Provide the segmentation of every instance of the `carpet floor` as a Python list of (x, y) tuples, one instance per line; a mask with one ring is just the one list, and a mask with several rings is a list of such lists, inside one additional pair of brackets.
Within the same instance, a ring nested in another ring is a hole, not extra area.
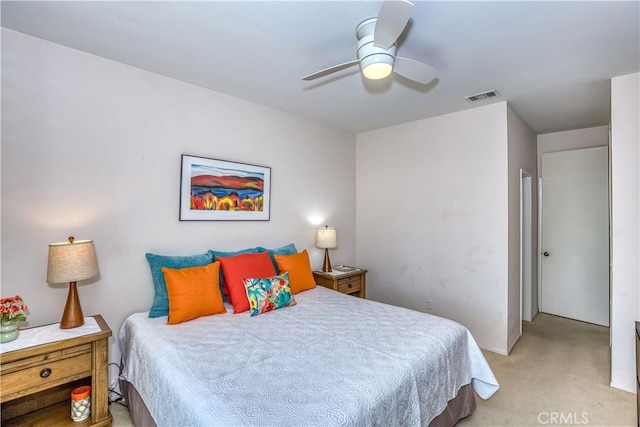
[(522, 336), (508, 357), (490, 352), (484, 353), (498, 380), (500, 388), (493, 397), (486, 401), (477, 397), (477, 410), (469, 417), (457, 424), (462, 427), (477, 426), (542, 426), (546, 425), (637, 426), (635, 394), (610, 387), (610, 363), (609, 328), (541, 313), (533, 321), (524, 323)]
[[(636, 426), (636, 398), (634, 394), (610, 387), (610, 364), (609, 329), (603, 327), (541, 313), (531, 322), (525, 322), (522, 336), (508, 357), (486, 351), (484, 353), (500, 384), (500, 389), (486, 402), (477, 396), (477, 408), (474, 414), (458, 423), (460, 427), (483, 426), (501, 427), (530, 426)], [(114, 427), (133, 427), (127, 408), (113, 403), (110, 407)]]

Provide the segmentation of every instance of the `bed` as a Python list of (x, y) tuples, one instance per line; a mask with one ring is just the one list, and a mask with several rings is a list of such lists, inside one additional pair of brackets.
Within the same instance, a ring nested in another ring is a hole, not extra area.
[(483, 399), (490, 398), (499, 386), (486, 360), (468, 330), (456, 322), (432, 315), (350, 296), (321, 287), (295, 294), (297, 304), (252, 317), (247, 313), (234, 314), (231, 308), (224, 314), (201, 317), (185, 323), (168, 326), (166, 317), (149, 318), (146, 312), (133, 314), (126, 319), (119, 333), (119, 342), (122, 353), (121, 387), (127, 396), (135, 425), (240, 426), (245, 425), (286, 426), (402, 426), (453, 425), (460, 419), (471, 414), (475, 406), (474, 391)]

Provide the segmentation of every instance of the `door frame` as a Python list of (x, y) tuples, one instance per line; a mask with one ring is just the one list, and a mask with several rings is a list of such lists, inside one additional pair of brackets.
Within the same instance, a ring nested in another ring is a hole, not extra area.
[[(532, 321), (532, 312), (531, 307), (533, 292), (532, 270), (533, 250), (533, 197), (532, 174), (521, 168), (520, 173), (520, 264), (520, 336), (522, 336), (522, 324), (523, 320)], [(524, 310), (525, 294), (526, 290), (528, 297), (528, 310)], [(528, 211), (525, 212), (525, 196), (528, 196)], [(523, 261), (528, 258), (528, 272), (525, 268), (527, 264)], [(529, 243), (525, 246), (525, 239)], [(527, 240), (524, 236), (528, 236)]]
[(542, 303), (542, 263), (539, 257), (543, 254), (542, 247), (542, 236), (543, 230), (542, 226), (543, 222), (542, 219), (542, 194), (543, 190), (542, 177), (538, 176), (538, 181), (538, 247), (538, 252), (537, 256), (538, 260), (537, 265), (537, 291), (538, 309), (537, 311), (539, 314)]

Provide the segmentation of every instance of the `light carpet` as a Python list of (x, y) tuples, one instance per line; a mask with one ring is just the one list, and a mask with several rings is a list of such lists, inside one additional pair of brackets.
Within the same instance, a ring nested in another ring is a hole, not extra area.
[(610, 365), (609, 328), (541, 313), (531, 322), (525, 322), (522, 336), (508, 357), (489, 352), (484, 352), (500, 384), (498, 392), (489, 400), (477, 399), (478, 408), (473, 415), (460, 422), (457, 426), (547, 426), (570, 425), (607, 426), (636, 426), (636, 395), (610, 387)]

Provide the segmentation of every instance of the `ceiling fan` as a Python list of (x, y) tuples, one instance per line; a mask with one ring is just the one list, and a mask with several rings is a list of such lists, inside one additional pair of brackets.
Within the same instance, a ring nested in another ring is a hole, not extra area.
[(327, 68), (304, 77), (303, 80), (310, 81), (333, 73), (360, 63), (361, 71), (366, 78), (375, 80), (384, 78), (390, 75), (392, 71), (406, 78), (422, 84), (427, 84), (437, 76), (437, 71), (432, 67), (424, 63), (406, 57), (396, 56), (396, 42), (406, 26), (409, 20), (414, 4), (406, 0), (385, 0), (377, 17), (367, 19), (359, 24), (356, 28), (357, 44), (357, 59)]

